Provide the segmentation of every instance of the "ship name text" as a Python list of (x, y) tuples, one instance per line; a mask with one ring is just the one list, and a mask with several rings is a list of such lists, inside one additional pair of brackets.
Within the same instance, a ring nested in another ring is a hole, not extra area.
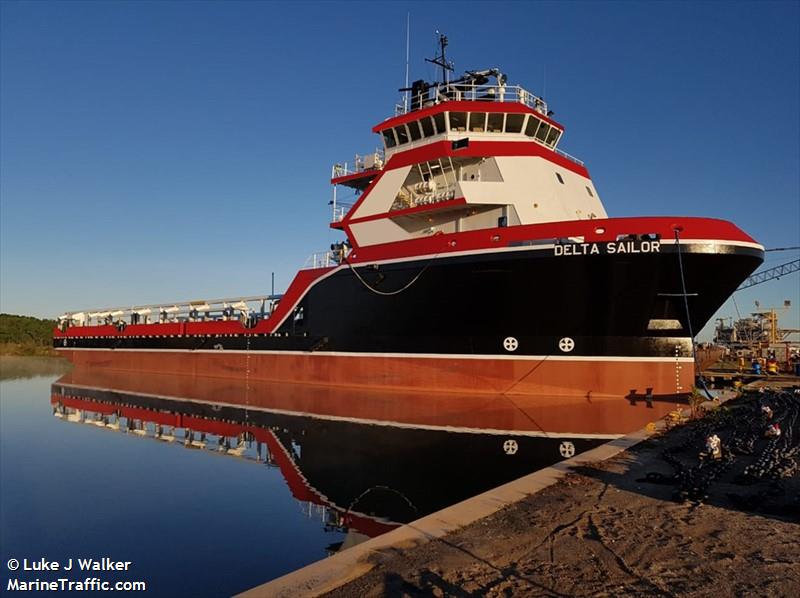
[(660, 253), (660, 241), (640, 240), (625, 240), (605, 243), (583, 243), (559, 244), (554, 246), (554, 256), (560, 256), (608, 255), (621, 254)]

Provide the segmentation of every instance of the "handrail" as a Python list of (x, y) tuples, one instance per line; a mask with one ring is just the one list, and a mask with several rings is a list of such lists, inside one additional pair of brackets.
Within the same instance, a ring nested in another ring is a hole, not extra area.
[(555, 153), (572, 161), (579, 165), (584, 166), (585, 164), (583, 161), (563, 151), (558, 148), (554, 148)]
[[(151, 323), (175, 322), (180, 318), (191, 318), (214, 313), (228, 319), (233, 319), (237, 311), (240, 316), (247, 316), (252, 312), (264, 315), (271, 313), (274, 303), (283, 298), (282, 294), (269, 295), (243, 296), (219, 299), (166, 302), (119, 307), (112, 307), (66, 312), (58, 318), (60, 322), (70, 324), (74, 322), (80, 325), (91, 324), (91, 320), (96, 320), (98, 324), (118, 321), (127, 316), (133, 321), (141, 319), (147, 321), (152, 313), (158, 319)], [(254, 302), (258, 306), (250, 306)]]
[[(428, 90), (419, 93), (415, 96), (411, 96), (408, 105), (398, 103), (395, 108), (395, 115), (401, 115), (416, 110), (449, 101), (480, 101), (512, 103), (520, 103), (529, 107), (546, 116), (548, 112), (546, 101), (518, 85), (495, 85), (486, 84), (480, 85), (461, 83), (442, 84), (440, 83)], [(432, 91), (432, 96), (428, 93)]]
[(332, 174), (331, 178), (334, 179), (366, 171), (378, 170), (382, 170), (385, 163), (385, 154), (383, 149), (376, 149), (376, 151), (370, 154), (366, 154), (362, 155), (356, 154), (353, 162), (352, 167), (346, 162), (334, 164), (332, 168)]
[(332, 267), (340, 265), (341, 252), (336, 252), (331, 250), (312, 253), (307, 259), (301, 269), (312, 269)]

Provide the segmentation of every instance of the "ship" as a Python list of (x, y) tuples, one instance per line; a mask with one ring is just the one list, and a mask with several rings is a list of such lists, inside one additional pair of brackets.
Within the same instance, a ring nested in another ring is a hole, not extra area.
[[(442, 67), (440, 80), (412, 82), (393, 114), (372, 128), (383, 147), (347, 163), (334, 164), (331, 226), (343, 239), (311, 257), (282, 294), (92, 309), (65, 313), (53, 333), (53, 347), (79, 366), (157, 374), (181, 374), (395, 391), (477, 393), (609, 401), (624, 410), (634, 398), (669, 401), (686, 399), (695, 382), (696, 359), (694, 337), (743, 280), (764, 261), (764, 247), (728, 220), (697, 217), (609, 217), (584, 162), (559, 148), (565, 130), (544, 99), (516, 84), (497, 68), (469, 71), (459, 78), (445, 57), (445, 37), (434, 63)], [(343, 189), (352, 192), (352, 202), (342, 201)]]

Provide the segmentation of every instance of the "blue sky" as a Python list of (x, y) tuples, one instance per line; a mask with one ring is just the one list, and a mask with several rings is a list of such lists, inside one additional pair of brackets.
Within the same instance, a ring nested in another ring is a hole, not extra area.
[[(404, 79), (406, 13), (411, 12), (411, 78), (431, 78), (434, 69), (422, 59), (435, 53), (435, 29), (446, 32), (456, 69), (500, 67), (515, 82), (543, 95), (567, 130), (560, 147), (586, 161), (609, 215), (693, 215), (729, 218), (768, 247), (800, 246), (800, 5), (796, 2), (627, 3), (187, 2), (2, 2), (0, 35), (0, 310), (51, 317), (68, 309), (269, 292), (271, 271), (282, 291), (310, 253), (324, 249), (339, 236), (327, 228), (330, 164), (374, 149), (380, 140), (369, 129), (391, 114)], [(746, 313), (757, 299), (764, 304), (800, 303), (800, 283), (796, 275), (737, 294), (737, 307)], [(770, 264), (798, 257), (796, 252), (770, 254)], [(783, 321), (797, 328), (797, 307)], [(723, 315), (736, 314), (729, 302)]]

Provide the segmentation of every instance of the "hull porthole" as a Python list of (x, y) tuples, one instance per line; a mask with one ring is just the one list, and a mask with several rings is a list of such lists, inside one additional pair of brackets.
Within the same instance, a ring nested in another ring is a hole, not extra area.
[(575, 347), (575, 343), (573, 339), (569, 337), (564, 337), (559, 340), (558, 346), (561, 351), (567, 353), (572, 351)]
[(517, 441), (512, 439), (507, 439), (503, 444), (503, 448), (504, 452), (508, 455), (513, 455), (517, 453), (518, 449), (518, 445)]
[(562, 441), (559, 446), (559, 451), (562, 457), (567, 458), (572, 458), (575, 454), (575, 447), (573, 443), (569, 441)]

